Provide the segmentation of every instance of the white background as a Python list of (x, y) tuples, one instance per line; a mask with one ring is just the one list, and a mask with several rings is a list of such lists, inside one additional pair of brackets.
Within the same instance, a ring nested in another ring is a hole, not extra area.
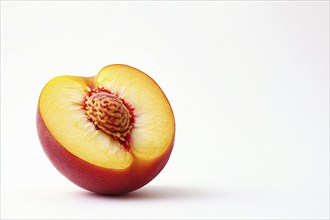
[[(329, 7), (329, 1), (255, 2), (104, 2), (1, 2), (1, 218), (10, 218), (185, 218), (329, 218)], [(165, 169), (149, 184), (136, 192), (120, 197), (102, 197), (78, 188), (62, 176), (50, 163), (43, 152), (36, 133), (35, 119), (38, 97), (44, 85), (53, 77), (64, 74), (86, 76), (96, 75), (102, 67), (114, 63), (124, 63), (140, 69), (155, 79), (165, 92), (172, 105), (175, 114), (177, 127), (176, 140), (173, 153)]]

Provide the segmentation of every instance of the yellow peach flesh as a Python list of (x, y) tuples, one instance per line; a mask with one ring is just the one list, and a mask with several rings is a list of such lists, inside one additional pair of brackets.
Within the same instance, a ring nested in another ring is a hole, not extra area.
[[(46, 125), (56, 140), (70, 152), (82, 159), (97, 166), (113, 169), (125, 169), (132, 164), (134, 157), (141, 158), (145, 160), (151, 160), (160, 156), (167, 150), (174, 138), (174, 117), (170, 106), (164, 94), (154, 81), (145, 74), (134, 68), (122, 65), (112, 65), (102, 69), (96, 77), (87, 78), (68, 76), (63, 76), (55, 78), (46, 85), (40, 97), (39, 103), (40, 113)], [(95, 125), (87, 118), (83, 105), (91, 89), (90, 87), (103, 87), (132, 105), (134, 109), (135, 120), (134, 125), (130, 132), (131, 138), (129, 149), (131, 150), (127, 151), (120, 142), (101, 130), (96, 129)]]

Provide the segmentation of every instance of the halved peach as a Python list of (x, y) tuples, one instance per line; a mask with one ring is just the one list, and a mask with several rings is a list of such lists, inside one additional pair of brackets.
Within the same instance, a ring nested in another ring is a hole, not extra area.
[(165, 166), (170, 156), (174, 144), (175, 122), (172, 109), (164, 93), (154, 80), (141, 71), (130, 66), (117, 64), (105, 67), (95, 76), (88, 78), (83, 77), (65, 76), (57, 77), (48, 82), (40, 95), (37, 112), (37, 128), (40, 141), (45, 153), (56, 168), (71, 181), (84, 189), (98, 193), (107, 194), (118, 194), (130, 192), (143, 186), (153, 179)]

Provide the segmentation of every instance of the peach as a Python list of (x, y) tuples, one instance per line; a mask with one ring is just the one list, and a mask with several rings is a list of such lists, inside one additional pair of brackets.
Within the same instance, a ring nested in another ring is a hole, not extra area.
[(173, 112), (169, 102), (161, 89), (154, 80), (140, 70), (126, 65), (117, 64), (104, 67), (96, 76), (91, 77), (59, 76), (49, 81), (42, 91), (39, 100), (37, 111), (37, 128), (40, 141), (44, 151), (51, 162), (64, 176), (77, 185), (87, 190), (98, 193), (115, 195), (130, 192), (141, 188), (157, 176), (164, 167), (169, 159), (174, 144), (175, 124)]

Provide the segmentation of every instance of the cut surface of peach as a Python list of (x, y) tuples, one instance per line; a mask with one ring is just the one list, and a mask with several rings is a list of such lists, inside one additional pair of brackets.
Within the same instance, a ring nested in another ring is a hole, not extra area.
[[(47, 128), (57, 141), (67, 150), (81, 159), (96, 166), (113, 169), (125, 169), (131, 165), (134, 160), (153, 160), (160, 156), (170, 147), (173, 140), (175, 131), (174, 116), (170, 105), (165, 95), (156, 83), (146, 74), (132, 67), (118, 64), (105, 67), (95, 76), (91, 78), (70, 76), (61, 76), (53, 79), (46, 85), (41, 94), (38, 107), (42, 118)], [(124, 114), (125, 120), (111, 122), (110, 125), (102, 124), (104, 114), (101, 110), (96, 114), (98, 107), (103, 103), (107, 104), (110, 99), (106, 114), (120, 117)]]

